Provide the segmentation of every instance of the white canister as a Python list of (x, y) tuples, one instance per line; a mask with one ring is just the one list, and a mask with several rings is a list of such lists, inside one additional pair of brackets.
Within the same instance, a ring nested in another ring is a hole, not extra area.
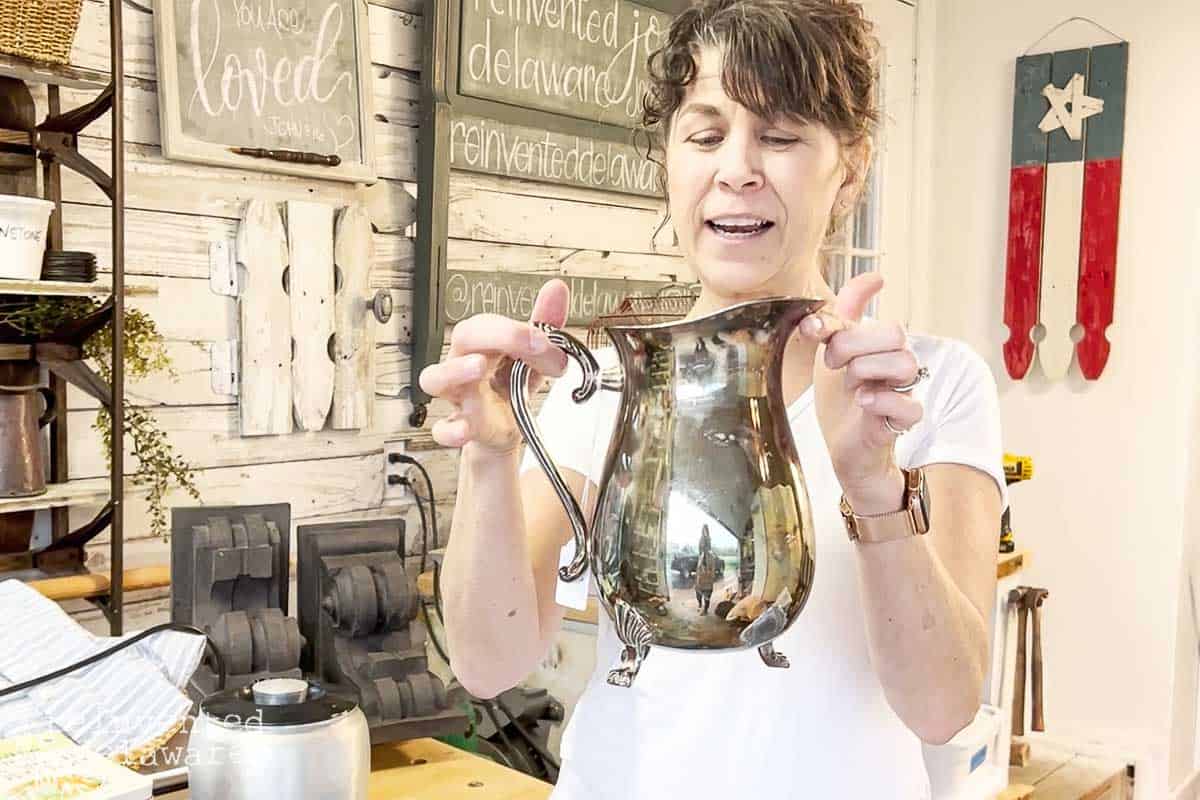
[(49, 217), (55, 203), (37, 198), (0, 194), (0, 278), (28, 280), (40, 279), (46, 243)]

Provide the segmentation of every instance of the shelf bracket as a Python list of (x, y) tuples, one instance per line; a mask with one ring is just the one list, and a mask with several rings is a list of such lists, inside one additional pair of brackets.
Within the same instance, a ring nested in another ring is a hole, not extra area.
[(38, 131), (48, 133), (52, 132), (78, 134), (112, 108), (112, 103), (114, 88), (111, 83), (95, 98), (86, 104), (60, 114), (48, 117), (36, 127)]
[(48, 547), (36, 554), (35, 558), (40, 558), (46, 555), (65, 550), (76, 549), (80, 550), (102, 532), (109, 527), (112, 519), (113, 507), (111, 499), (92, 520), (64, 537), (54, 542)]
[(109, 199), (113, 200), (113, 180), (104, 170), (80, 154), (76, 148), (77, 134), (60, 132), (46, 132), (38, 130), (36, 148), (42, 158), (56, 161), (87, 178), (97, 185)]
[(40, 344), (36, 350), (36, 358), (52, 372), (73, 384), (98, 401), (106, 408), (112, 409), (111, 387), (81, 359), (59, 359), (45, 353)]

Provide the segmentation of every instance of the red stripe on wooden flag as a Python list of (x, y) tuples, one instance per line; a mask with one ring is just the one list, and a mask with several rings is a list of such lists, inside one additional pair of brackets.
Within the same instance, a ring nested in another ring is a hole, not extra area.
[(1003, 348), (1007, 371), (1012, 378), (1018, 380), (1024, 377), (1032, 363), (1035, 348), (1030, 334), (1038, 319), (1045, 184), (1045, 165), (1013, 167), (1010, 178), (1009, 212), (1004, 315), (1010, 334)]
[(1110, 344), (1104, 333), (1113, 320), (1112, 298), (1114, 297), (1122, 159), (1115, 158), (1085, 162), (1077, 318), (1084, 331), (1083, 338), (1076, 344), (1076, 356), (1082, 373), (1089, 380), (1096, 380), (1103, 370), (1109, 354)]

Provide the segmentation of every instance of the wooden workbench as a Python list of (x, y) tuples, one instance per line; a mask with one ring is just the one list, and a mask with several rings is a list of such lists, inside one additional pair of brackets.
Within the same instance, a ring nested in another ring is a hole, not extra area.
[(1119, 759), (1082, 754), (1073, 749), (1038, 740), (1032, 744), (1030, 758), (1026, 766), (1010, 768), (1010, 793), (1001, 796), (1001, 800), (1126, 800), (1132, 795), (1132, 781), (1128, 773), (1128, 764)]
[[(369, 788), (369, 800), (509, 800), (546, 800), (553, 787), (549, 784), (481, 757), (458, 749), (433, 739), (419, 739), (376, 746), (372, 751), (372, 771)], [(162, 800), (183, 800), (190, 795), (186, 789), (157, 796)]]

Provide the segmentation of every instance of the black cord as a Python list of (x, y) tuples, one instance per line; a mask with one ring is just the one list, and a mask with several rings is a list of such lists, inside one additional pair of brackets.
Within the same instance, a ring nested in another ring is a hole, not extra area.
[(423, 574), (425, 572), (429, 547), (429, 529), (425, 514), (425, 508), (424, 503), (414, 488), (413, 496), (417, 505), (422, 529), (422, 548), (419, 569), (419, 573)]
[[(420, 602), (420, 608), (430, 640), (439, 656), (451, 671), (453, 673), (451, 662), (446, 648), (440, 642), (429, 617), (428, 604), (423, 598)], [(424, 505), (414, 490), (414, 497), (417, 501), (419, 516), (422, 528), (422, 536), (423, 546), (422, 551), (421, 570), (423, 574), (428, 546), (428, 524), (424, 511)], [(440, 611), (439, 565), (434, 561), (434, 581), (435, 609), (440, 623), (444, 626), (444, 619)]]
[[(424, 511), (425, 507), (415, 487), (410, 483), (417, 506), (422, 527), (422, 552), (419, 572), (424, 573), (428, 558), (430, 526), (432, 530), (433, 540), (435, 550), (439, 545), (439, 533), (434, 488), (428, 472), (424, 466), (414, 458), (406, 454), (394, 454), (391, 458), (394, 462), (404, 463), (416, 467), (422, 475), (428, 491), (431, 523), (426, 519)], [(440, 565), (434, 559), (434, 609), (440, 623), (444, 626), (444, 616), (440, 590)], [(430, 632), (440, 656), (444, 653), (444, 652)], [(443, 655), (448, 666), (450, 661)], [(428, 619), (426, 610), (426, 621), (428, 627)]]
[(496, 729), (507, 751), (515, 755), (519, 755), (526, 768), (526, 772), (532, 776), (534, 768), (528, 759), (526, 755), (515, 748), (501, 725), (495, 712), (491, 701), (481, 700), (480, 702), (483, 706), (489, 718)]
[(421, 601), (421, 609), (424, 619), (426, 628), (435, 650), (449, 668), (453, 671), (448, 655), (435, 634), (429, 616), (427, 602)]
[(547, 763), (554, 768), (556, 773), (560, 771), (560, 763), (527, 732), (511, 709), (498, 696), (495, 702), (504, 713), (511, 720), (514, 727), (531, 748)]
[(433, 582), (434, 598), (434, 605), (435, 611), (443, 627), (445, 625), (442, 600), (440, 588), (440, 565), (434, 562), (434, 578)]
[(513, 764), (510, 758), (503, 752), (499, 746), (489, 740), (480, 737), (477, 741), (477, 747), (485, 749), (489, 756), (494, 756), (509, 768), (514, 770), (518, 769)]
[[(402, 462), (416, 467), (422, 475), (428, 491), (428, 499), (431, 509), (431, 515), (434, 544), (434, 549), (439, 548), (439, 530), (437, 518), (435, 495), (435, 491), (429, 474), (425, 467), (413, 457), (406, 454), (401, 454), (398, 459)], [(414, 486), (414, 496), (416, 496), (416, 489)]]
[(196, 634), (203, 637), (217, 667), (218, 677), (218, 689), (224, 689), (226, 680), (225, 664), (221, 655), (209, 636), (202, 630), (193, 626), (179, 623), (163, 623), (151, 627), (130, 638), (125, 640), (106, 650), (49, 673), (0, 690), (0, 698), (22, 692), (41, 684), (64, 676), (70, 673), (95, 663), (135, 644), (151, 635), (167, 630)]

